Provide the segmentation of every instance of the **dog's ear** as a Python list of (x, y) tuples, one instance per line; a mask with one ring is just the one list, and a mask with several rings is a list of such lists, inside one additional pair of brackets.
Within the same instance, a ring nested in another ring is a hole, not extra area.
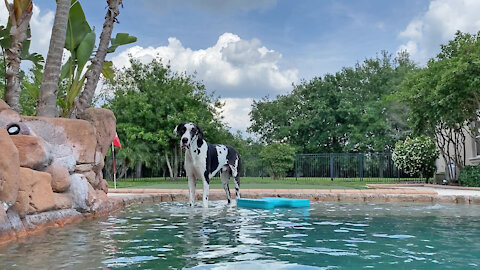
[(179, 126), (178, 124), (173, 131), (174, 135), (177, 136), (178, 136), (178, 131), (177, 130)]
[(196, 125), (196, 130), (197, 130), (196, 134), (198, 138), (197, 139), (197, 146), (200, 147), (201, 147), (201, 146), (203, 143), (203, 133), (201, 129), (197, 126)]
[(182, 135), (178, 133), (181, 132), (182, 127), (184, 127), (185, 123), (180, 123), (182, 124), (177, 125), (174, 130), (173, 132), (174, 134), (175, 135), (177, 136)]

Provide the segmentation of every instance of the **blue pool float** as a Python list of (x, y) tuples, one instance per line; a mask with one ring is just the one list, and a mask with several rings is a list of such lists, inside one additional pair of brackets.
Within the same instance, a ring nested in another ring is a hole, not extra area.
[(299, 207), (309, 207), (311, 202), (307, 199), (293, 199), (289, 198), (269, 197), (264, 197), (261, 199), (247, 199), (243, 198), (237, 199), (237, 207), (252, 208), (272, 209), (278, 207), (296, 208)]

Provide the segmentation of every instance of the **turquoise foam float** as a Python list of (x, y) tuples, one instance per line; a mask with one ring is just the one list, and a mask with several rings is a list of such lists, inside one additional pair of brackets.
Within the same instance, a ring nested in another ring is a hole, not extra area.
[(311, 202), (307, 199), (293, 199), (289, 198), (269, 197), (264, 197), (261, 199), (245, 199), (243, 198), (237, 199), (237, 207), (252, 208), (272, 209), (278, 207), (294, 208), (301, 207), (309, 207)]

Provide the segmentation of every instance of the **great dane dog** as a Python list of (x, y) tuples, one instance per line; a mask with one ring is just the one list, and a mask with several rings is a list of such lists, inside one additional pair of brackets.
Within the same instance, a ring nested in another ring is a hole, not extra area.
[(216, 175), (220, 170), (220, 175), (224, 190), (225, 190), (228, 204), (230, 204), (231, 200), (229, 185), (229, 180), (232, 176), (235, 184), (236, 198), (240, 198), (239, 188), (240, 184), (239, 169), (241, 163), (240, 156), (234, 148), (230, 146), (217, 144), (210, 144), (203, 139), (203, 134), (200, 128), (195, 123), (186, 122), (178, 125), (174, 130), (174, 134), (181, 137), (180, 143), (181, 147), (185, 149), (185, 162), (184, 166), (188, 178), (189, 192), (189, 202), (190, 206), (194, 207), (196, 182), (197, 179), (202, 179), (203, 183), (203, 206), (208, 208), (208, 200), (210, 179)]

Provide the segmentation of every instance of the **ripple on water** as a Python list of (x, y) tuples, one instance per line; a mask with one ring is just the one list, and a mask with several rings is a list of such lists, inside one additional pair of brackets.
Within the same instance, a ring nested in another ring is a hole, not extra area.
[(189, 270), (213, 270), (236, 269), (261, 269), (296, 270), (326, 270), (337, 269), (337, 266), (329, 266), (321, 267), (304, 265), (300, 264), (281, 261), (265, 260), (259, 260), (255, 261), (251, 261), (231, 262), (220, 263), (213, 265), (204, 265), (206, 264), (199, 265), (189, 268), (183, 268)]
[(137, 263), (147, 261), (156, 260), (159, 258), (152, 256), (133, 256), (131, 257), (120, 257), (109, 259), (102, 261), (102, 262), (110, 267), (115, 266), (126, 266)]
[(344, 223), (338, 222), (334, 222), (325, 221), (321, 222), (315, 222), (312, 224), (321, 225), (330, 225), (334, 226), (341, 225)]
[(396, 235), (380, 234), (374, 234), (371, 236), (384, 238), (399, 239), (404, 239), (413, 238), (416, 236), (408, 235), (400, 235), (402, 234)]
[[(35, 269), (35, 265), (43, 264), (48, 268), (59, 266), (65, 269), (97, 269), (103, 267), (129, 269), (225, 269), (333, 269), (337, 268), (356, 269), (370, 268), (389, 269), (395, 263), (395, 268), (410, 269), (436, 269), (439, 265), (447, 265), (455, 269), (478, 269), (480, 254), (480, 207), (471, 207), (467, 215), (449, 206), (435, 207), (415, 205), (419, 210), (412, 213), (408, 207), (378, 204), (373, 207), (384, 209), (372, 210), (373, 206), (361, 204), (313, 204), (309, 212), (294, 211), (287, 209), (262, 210), (236, 209), (212, 201), (212, 207), (207, 210), (199, 208), (192, 209), (184, 203), (158, 203), (145, 209), (141, 207), (127, 209), (100, 221), (89, 221), (60, 230), (36, 238), (29, 238), (27, 244), (22, 243), (7, 249), (0, 248), (0, 269)], [(41, 251), (49, 256), (36, 256), (35, 260), (24, 260), (34, 251)], [(432, 222), (437, 212), (441, 216)], [(40, 259), (47, 259), (54, 263), (44, 262)], [(431, 213), (424, 216), (418, 213)], [(462, 219), (454, 218), (460, 214)], [(436, 227), (425, 227), (432, 224)]]

